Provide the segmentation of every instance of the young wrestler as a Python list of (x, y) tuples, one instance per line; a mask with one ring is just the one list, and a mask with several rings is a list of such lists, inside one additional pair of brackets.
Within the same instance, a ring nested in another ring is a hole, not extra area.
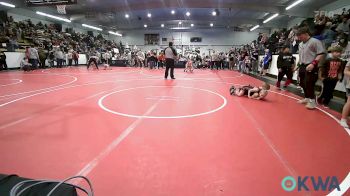
[(186, 68), (185, 68), (184, 72), (190, 71), (192, 74), (193, 70), (193, 62), (194, 58), (192, 57), (190, 58), (189, 59), (186, 64)]
[(112, 70), (112, 69), (108, 63), (103, 63), (102, 65), (104, 68), (104, 70)]
[(322, 104), (327, 107), (330, 101), (333, 97), (333, 92), (335, 88), (338, 81), (343, 79), (343, 74), (346, 62), (340, 59), (341, 53), (342, 55), (343, 48), (339, 46), (335, 46), (330, 48), (330, 50), (332, 54), (332, 58), (326, 60), (322, 67), (320, 67), (319, 77), (323, 82), (323, 88), (322, 93), (317, 99), (318, 104)]
[(32, 69), (32, 64), (28, 62), (28, 58), (26, 57), (25, 57), (21, 60), (20, 67), (26, 72), (31, 71)]
[(248, 96), (248, 98), (260, 100), (266, 97), (270, 88), (270, 85), (266, 83), (262, 83), (264, 84), (260, 87), (254, 87), (249, 85), (247, 86), (242, 86), (238, 88), (237, 88), (233, 86), (230, 89), (230, 93), (231, 95), (242, 96)]

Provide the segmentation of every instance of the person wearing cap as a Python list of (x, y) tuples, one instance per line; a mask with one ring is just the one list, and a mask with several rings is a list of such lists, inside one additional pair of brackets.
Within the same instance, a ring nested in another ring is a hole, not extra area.
[(281, 83), (282, 80), (285, 75), (287, 76), (287, 80), (284, 85), (284, 88), (287, 88), (292, 82), (293, 72), (295, 65), (295, 58), (290, 52), (289, 46), (283, 46), (282, 48), (282, 52), (279, 54), (277, 62), (278, 74), (278, 80), (276, 85), (278, 89), (280, 89)]
[(319, 97), (318, 95), (317, 102), (320, 104), (322, 104), (327, 107), (330, 101), (333, 97), (333, 92), (335, 88), (338, 81), (342, 81), (344, 76), (343, 72), (344, 72), (346, 62), (341, 59), (340, 59), (343, 49), (342, 47), (338, 46), (334, 46), (329, 49), (330, 52), (332, 57), (326, 60), (320, 68), (319, 77), (323, 82), (323, 88), (322, 92)]
[(300, 84), (304, 91), (305, 98), (297, 102), (301, 104), (306, 104), (306, 108), (311, 110), (316, 108), (315, 91), (315, 86), (318, 79), (318, 66), (319, 62), (323, 60), (326, 51), (322, 42), (310, 36), (310, 32), (308, 27), (299, 27), (297, 33), (298, 38), (301, 42), (299, 45), (299, 62), (298, 66), (299, 72)]

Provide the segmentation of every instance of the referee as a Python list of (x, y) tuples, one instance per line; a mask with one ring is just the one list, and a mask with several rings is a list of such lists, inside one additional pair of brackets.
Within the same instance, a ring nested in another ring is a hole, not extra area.
[(308, 27), (299, 27), (297, 34), (298, 38), (301, 42), (299, 45), (299, 54), (300, 60), (298, 65), (299, 71), (300, 84), (304, 91), (305, 97), (304, 99), (298, 102), (302, 104), (306, 104), (306, 108), (311, 110), (316, 108), (315, 93), (315, 85), (318, 79), (318, 66), (319, 62), (323, 60), (324, 56), (326, 53), (324, 46), (322, 42), (310, 36), (310, 32)]
[(168, 47), (164, 50), (165, 58), (165, 63), (166, 67), (165, 74), (165, 79), (167, 79), (169, 74), (169, 68), (170, 70), (170, 75), (171, 79), (175, 79), (174, 75), (175, 61), (176, 57), (177, 59), (177, 53), (175, 49), (173, 47), (173, 42), (169, 42), (169, 47)]

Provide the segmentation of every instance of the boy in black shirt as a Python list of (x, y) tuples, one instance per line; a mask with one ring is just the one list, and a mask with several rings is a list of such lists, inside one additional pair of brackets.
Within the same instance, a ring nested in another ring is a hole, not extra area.
[(289, 48), (288, 46), (284, 46), (282, 49), (282, 53), (278, 56), (277, 65), (278, 71), (279, 71), (277, 84), (276, 85), (278, 89), (280, 89), (281, 83), (282, 80), (285, 75), (287, 75), (287, 80), (284, 85), (284, 88), (287, 88), (290, 83), (292, 82), (293, 72), (295, 65), (295, 57), (293, 57), (289, 50)]
[(344, 74), (343, 74), (346, 63), (346, 62), (340, 59), (341, 53), (342, 55), (343, 48), (339, 46), (335, 46), (330, 48), (330, 52), (332, 53), (332, 58), (326, 60), (323, 65), (320, 69), (319, 76), (320, 78), (323, 82), (323, 89), (320, 95), (317, 99), (318, 103), (323, 105), (327, 107), (330, 101), (333, 97), (333, 92), (335, 88), (338, 81), (342, 81)]

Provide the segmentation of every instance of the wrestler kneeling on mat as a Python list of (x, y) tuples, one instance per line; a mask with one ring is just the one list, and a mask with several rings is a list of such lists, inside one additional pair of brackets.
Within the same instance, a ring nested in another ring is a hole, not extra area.
[(250, 85), (238, 87), (232, 86), (230, 89), (230, 93), (231, 95), (240, 96), (248, 96), (248, 98), (260, 100), (266, 97), (270, 88), (270, 85), (266, 83), (262, 83), (264, 84), (260, 87), (254, 87)]

